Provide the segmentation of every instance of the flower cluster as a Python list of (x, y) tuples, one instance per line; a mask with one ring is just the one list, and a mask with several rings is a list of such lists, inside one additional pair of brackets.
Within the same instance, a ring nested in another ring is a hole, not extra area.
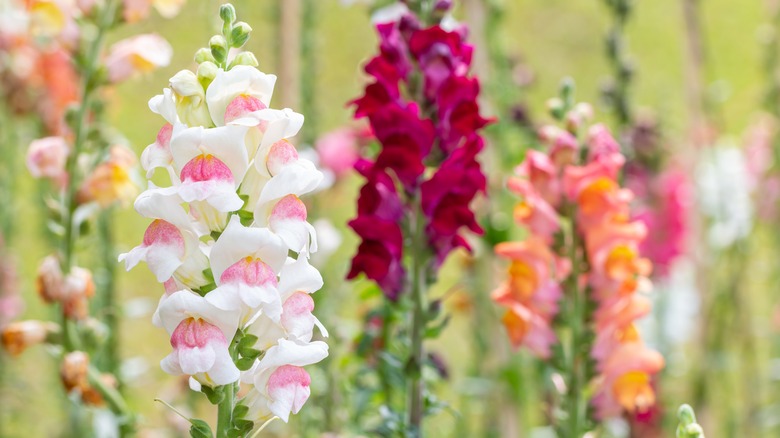
[(438, 266), (456, 247), (470, 248), (460, 230), (466, 228), (479, 234), (481, 230), (469, 205), (478, 192), (485, 190), (486, 181), (476, 157), (485, 144), (478, 131), (490, 121), (480, 117), (478, 103), (479, 81), (468, 75), (473, 49), (465, 40), (465, 26), (448, 30), (439, 25), (425, 27), (417, 16), (401, 5), (395, 15), (376, 25), (380, 41), (380, 53), (366, 64), (365, 71), (375, 80), (366, 87), (364, 95), (353, 102), (357, 118), (367, 118), (381, 149), (375, 160), (359, 160), (355, 167), (367, 180), (360, 193), (358, 217), (349, 223), (362, 240), (348, 277), (353, 278), (362, 273), (379, 284), (388, 298), (397, 299), (404, 282), (402, 218), (412, 206), (420, 205), (424, 230)]
[[(0, 56), (8, 71), (1, 71), (6, 92), (16, 104), (29, 106), (14, 109), (41, 115), (47, 131), (52, 135), (66, 136), (70, 130), (64, 119), (65, 111), (80, 100), (79, 76), (84, 73), (74, 66), (74, 59), (85, 55), (86, 47), (81, 47), (83, 26), (79, 23), (88, 20), (99, 21), (101, 11), (96, 1), (13, 0), (2, 5), (2, 21), (0, 25)], [(106, 73), (105, 81), (114, 84), (121, 82), (137, 74), (151, 71), (169, 63), (172, 51), (170, 45), (161, 37), (155, 34), (145, 34), (127, 38), (116, 43), (104, 58)], [(142, 18), (146, 16), (130, 12), (146, 4), (147, 11), (151, 2), (147, 0), (126, 0), (121, 6), (125, 22), (133, 22), (130, 17)], [(182, 4), (181, 0), (155, 1), (172, 5), (164, 10), (172, 17), (179, 11), (172, 3)], [(119, 23), (114, 19), (109, 23), (97, 23), (112, 26)]]
[(276, 415), (286, 421), (291, 413), (297, 413), (309, 396), (310, 377), (302, 367), (318, 362), (328, 355), (327, 343), (312, 340), (315, 324), (324, 336), (328, 335), (312, 312), (315, 303), (309, 295), (322, 287), (322, 277), (307, 259), (317, 249), (315, 231), (307, 221), (307, 209), (299, 197), (315, 189), (323, 177), (310, 161), (300, 158), (289, 138), (297, 134), (303, 123), (303, 116), (289, 109), (277, 110), (269, 107), (276, 76), (259, 72), (254, 55), (246, 51), (228, 61), (226, 48), (243, 46), (250, 29), (244, 22), (234, 23), (235, 12), (229, 4), (220, 9), (231, 39), (212, 38), (210, 48), (198, 51), (198, 72), (183, 70), (170, 79), (170, 87), (149, 101), (151, 110), (166, 119), (154, 142), (143, 151), (142, 163), (150, 178), (159, 169), (171, 179), (168, 187), (149, 186), (137, 199), (134, 206), (141, 215), (152, 219), (141, 244), (120, 257), (129, 269), (144, 260), (165, 289), (153, 321), (167, 330), (173, 350), (160, 364), (167, 373), (191, 376), (191, 386), (209, 395), (222, 386), (243, 382), (253, 385), (243, 399), (252, 422)]
[(648, 231), (640, 221), (630, 221), (629, 203), (633, 193), (620, 186), (617, 178), (625, 161), (618, 144), (605, 126), (596, 123), (587, 130), (582, 148), (577, 136), (593, 112), (588, 105), (578, 104), (561, 116), (568, 122), (567, 130), (550, 125), (540, 128), (540, 138), (549, 152), (530, 150), (507, 186), (521, 198), (514, 212), (514, 219), (530, 233), (525, 241), (502, 243), (496, 247), (496, 254), (510, 260), (509, 277), (493, 294), (494, 300), (508, 309), (503, 320), (513, 345), (526, 347), (541, 358), (550, 358), (552, 345), (558, 342), (552, 323), (556, 316), (564, 293), (568, 296), (567, 307), (582, 296), (595, 303), (595, 310), (585, 320), (595, 337), (590, 354), (596, 363), (596, 394), (592, 401), (600, 418), (617, 415), (623, 410), (634, 412), (649, 409), (655, 400), (650, 378), (663, 367), (663, 357), (643, 344), (635, 325), (636, 320), (650, 311), (650, 302), (642, 293), (648, 291), (651, 263), (640, 255), (639, 248)]

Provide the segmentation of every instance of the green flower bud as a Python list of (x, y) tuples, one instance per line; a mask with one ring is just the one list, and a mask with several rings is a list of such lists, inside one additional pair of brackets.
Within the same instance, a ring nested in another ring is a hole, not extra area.
[(676, 431), (676, 438), (704, 438), (704, 433), (702, 427), (696, 423), (696, 418), (693, 409), (688, 404), (684, 404), (679, 407), (677, 415), (679, 420), (679, 424)]
[(217, 63), (214, 57), (212, 54), (210, 49), (206, 48), (200, 48), (196, 53), (194, 59), (196, 63), (200, 64), (204, 62), (210, 62)]
[(249, 35), (252, 29), (247, 23), (243, 22), (239, 22), (232, 26), (230, 39), (233, 47), (242, 47), (246, 42), (249, 38)]
[(216, 76), (219, 69), (217, 65), (209, 61), (207, 61), (200, 64), (198, 68), (197, 73), (198, 80), (205, 90), (209, 86)]
[(559, 98), (552, 98), (547, 101), (546, 105), (548, 110), (553, 117), (558, 120), (562, 120), (565, 114), (565, 105), (563, 101)]
[(258, 60), (252, 52), (240, 52), (234, 59), (230, 64), (230, 68), (231, 68), (237, 65), (245, 65), (255, 67), (257, 67), (259, 64)]
[(226, 60), (228, 52), (228, 45), (226, 40), (223, 36), (219, 35), (215, 35), (210, 39), (209, 44), (210, 50), (212, 55), (217, 63), (224, 63)]
[(233, 5), (229, 3), (223, 4), (220, 8), (219, 13), (220, 17), (224, 22), (228, 24), (232, 24), (236, 19), (236, 13), (235, 9)]
[(565, 106), (564, 110), (570, 109), (574, 104), (574, 96), (575, 86), (574, 82), (572, 78), (568, 77), (562, 80), (561, 87), (561, 97)]

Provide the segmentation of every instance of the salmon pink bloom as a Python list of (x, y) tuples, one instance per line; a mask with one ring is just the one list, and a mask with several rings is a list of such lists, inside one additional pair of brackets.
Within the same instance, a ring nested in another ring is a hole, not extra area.
[[(619, 175), (625, 161), (618, 143), (605, 126), (598, 124), (590, 127), (586, 140), (587, 154), (583, 154), (577, 139), (591, 117), (591, 109), (577, 105), (572, 108), (561, 102), (562, 107), (568, 108), (565, 114), (553, 113), (559, 121), (566, 123), (566, 130), (552, 125), (544, 126), (538, 134), (548, 148), (548, 152), (530, 150), (507, 187), (523, 199), (515, 211), (517, 221), (528, 228), (529, 236), (523, 242), (507, 242), (496, 245), (495, 254), (510, 260), (508, 277), (493, 293), (492, 299), (507, 310), (502, 319), (513, 347), (523, 346), (542, 359), (551, 359), (552, 351), (561, 352), (568, 358), (563, 368), (557, 370), (565, 379), (567, 395), (583, 393), (582, 378), (596, 386), (598, 392), (590, 400), (600, 420), (626, 413), (645, 413), (655, 404), (652, 378), (663, 366), (663, 357), (643, 344), (636, 321), (651, 312), (651, 302), (644, 294), (652, 289), (649, 277), (653, 264), (641, 253), (648, 230), (641, 221), (629, 221), (632, 192), (620, 186)], [(572, 345), (558, 344), (558, 326), (564, 326)], [(579, 366), (591, 360), (595, 361), (595, 367)], [(571, 416), (580, 412), (566, 412)]]
[(558, 311), (557, 301), (561, 298), (561, 289), (557, 280), (565, 271), (556, 266), (555, 257), (543, 241), (535, 237), (523, 242), (501, 243), (496, 248), (496, 254), (511, 260), (508, 280), (492, 293), (492, 297), (497, 303), (508, 309), (502, 319), (514, 347), (525, 346), (540, 357), (547, 358), (550, 354), (550, 347), (558, 340), (551, 328), (551, 323)]
[(605, 418), (617, 415), (623, 410), (630, 412), (645, 412), (655, 404), (655, 392), (652, 385), (651, 377), (660, 371), (664, 365), (664, 360), (661, 355), (638, 342), (628, 342), (620, 346), (616, 352), (605, 364), (602, 372), (604, 377), (593, 400), (596, 410), (596, 415), (600, 418)]
[(579, 146), (577, 140), (572, 133), (553, 125), (544, 125), (538, 131), (538, 136), (541, 141), (550, 147), (549, 160), (554, 164), (557, 169), (561, 169), (570, 164), (576, 162), (576, 154), (579, 150)]

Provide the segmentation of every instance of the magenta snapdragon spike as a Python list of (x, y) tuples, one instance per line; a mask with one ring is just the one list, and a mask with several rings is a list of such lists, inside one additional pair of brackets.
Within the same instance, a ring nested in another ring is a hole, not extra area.
[(471, 202), (478, 193), (485, 191), (486, 179), (476, 158), (485, 144), (478, 131), (490, 121), (480, 115), (477, 100), (480, 88), (478, 79), (468, 74), (474, 47), (465, 42), (465, 25), (449, 31), (438, 24), (425, 28), (420, 18), (409, 10), (395, 20), (377, 24), (376, 28), (380, 39), (379, 53), (366, 64), (365, 71), (375, 80), (366, 86), (364, 95), (353, 102), (356, 118), (366, 117), (382, 149), (374, 160), (362, 159), (355, 167), (366, 179), (359, 198), (358, 217), (349, 223), (362, 240), (348, 277), (353, 278), (362, 273), (377, 283), (388, 298), (395, 301), (404, 290), (406, 271), (403, 267), (404, 219), (419, 206), (424, 217), (425, 243), (434, 257), (433, 266), (438, 267), (452, 250), (459, 247), (470, 249), (462, 233), (465, 228), (476, 233), (482, 232), (470, 207)]
[(425, 388), (422, 370), (424, 365), (432, 361), (423, 346), (424, 335), (432, 320), (426, 289), (436, 278), (436, 272), (451, 251), (460, 247), (470, 251), (465, 232), (482, 233), (471, 204), (478, 193), (485, 192), (487, 180), (476, 157), (485, 145), (479, 132), (489, 121), (480, 115), (477, 100), (480, 89), (478, 79), (468, 74), (474, 48), (465, 42), (466, 26), (444, 27), (438, 23), (452, 2), (437, 2), (431, 10), (426, 10), (427, 2), (411, 2), (391, 6), (396, 18), (377, 24), (380, 52), (366, 64), (365, 70), (374, 80), (366, 86), (363, 96), (353, 101), (356, 118), (366, 118), (381, 149), (374, 159), (364, 157), (354, 166), (366, 181), (360, 192), (357, 217), (348, 224), (362, 238), (348, 275), (351, 280), (361, 274), (374, 281), (392, 303), (406, 296), (412, 307), (398, 306), (410, 326), (403, 336), (408, 336), (409, 356), (404, 367), (408, 382), (407, 420), (405, 433), (421, 437)]

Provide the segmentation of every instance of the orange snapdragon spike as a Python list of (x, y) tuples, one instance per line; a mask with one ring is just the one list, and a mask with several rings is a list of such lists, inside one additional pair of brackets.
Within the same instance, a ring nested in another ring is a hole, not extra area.
[[(595, 361), (595, 375), (589, 376), (597, 390), (591, 401), (600, 420), (625, 413), (645, 412), (655, 404), (653, 377), (664, 365), (663, 356), (644, 345), (635, 322), (651, 311), (651, 301), (639, 292), (649, 291), (652, 265), (641, 253), (642, 244), (648, 233), (644, 223), (630, 221), (631, 191), (621, 187), (618, 177), (625, 162), (618, 143), (605, 125), (593, 125), (588, 132), (585, 150), (578, 142), (579, 132), (592, 110), (572, 111), (563, 119), (570, 122), (566, 130), (553, 126), (545, 126), (540, 131), (540, 140), (550, 148), (548, 153), (530, 150), (507, 184), (508, 189), (520, 198), (513, 211), (514, 220), (530, 233), (526, 241), (501, 243), (495, 246), (496, 255), (509, 260), (506, 280), (492, 293), (493, 300), (507, 309), (502, 319), (512, 346), (526, 348), (542, 359), (549, 358), (557, 338), (551, 324), (556, 315), (564, 281), (577, 282), (579, 288), (569, 294), (581, 294), (597, 305), (587, 316), (570, 316), (584, 319), (594, 338), (589, 354)], [(578, 278), (569, 278), (573, 265), (577, 268)]]

